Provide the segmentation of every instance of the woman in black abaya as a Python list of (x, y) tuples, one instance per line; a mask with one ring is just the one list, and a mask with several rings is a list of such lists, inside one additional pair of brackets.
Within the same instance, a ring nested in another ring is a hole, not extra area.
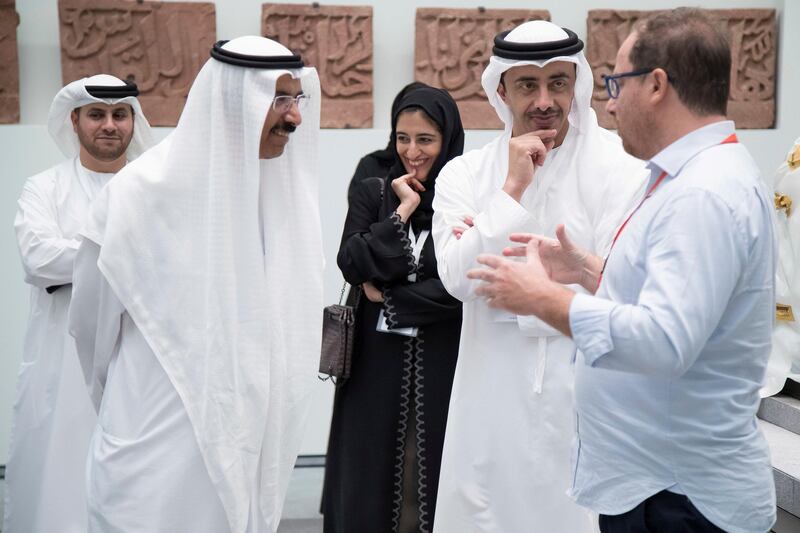
[(395, 162), (387, 177), (363, 180), (352, 192), (337, 262), (347, 282), (364, 288), (357, 313), (356, 339), (350, 379), (336, 390), (327, 458), (323, 495), (324, 529), (325, 533), (429, 532), (432, 528), (446, 420), (459, 343), (461, 320), (461, 303), (446, 292), (439, 278), (430, 229), (436, 177), (446, 162), (462, 153), (464, 134), (456, 104), (446, 91), (424, 86), (405, 93), (392, 118), (392, 144)]

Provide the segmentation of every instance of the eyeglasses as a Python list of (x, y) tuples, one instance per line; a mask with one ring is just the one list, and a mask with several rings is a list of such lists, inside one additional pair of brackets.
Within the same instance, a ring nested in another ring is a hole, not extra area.
[[(636, 77), (648, 74), (654, 71), (656, 68), (646, 68), (613, 75), (603, 75), (606, 90), (610, 99), (615, 99), (619, 96), (620, 88), (618, 80), (622, 78), (632, 77)], [(668, 81), (674, 81), (671, 77), (667, 74)]]
[(302, 110), (306, 107), (311, 96), (306, 94), (300, 94), (296, 96), (284, 95), (274, 97), (272, 104), (272, 108), (277, 112), (281, 114), (285, 113), (289, 111), (293, 103), (297, 104), (298, 109)]

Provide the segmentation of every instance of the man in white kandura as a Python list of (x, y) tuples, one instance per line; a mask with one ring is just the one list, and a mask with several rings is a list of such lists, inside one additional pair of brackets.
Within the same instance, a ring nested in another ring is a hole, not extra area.
[(70, 327), (99, 417), (88, 460), (90, 532), (276, 532), (284, 498), (307, 418), (320, 348), (323, 264), (318, 201), (317, 164), (320, 90), (317, 73), (279, 43), (259, 36), (218, 42), (195, 80), (176, 130), (112, 181), (95, 203), (78, 255)]
[(138, 103), (136, 86), (109, 75), (102, 74), (72, 82), (59, 91), (51, 106), (48, 122), (49, 133), (67, 158), (64, 162), (28, 179), (18, 202), (19, 207), (14, 223), (26, 281), (31, 287), (30, 311), (13, 415), (12, 432), (6, 474), (5, 515), (2, 530), (7, 533), (86, 532), (85, 462), (91, 435), (96, 423), (96, 415), (85, 389), (73, 341), (67, 330), (67, 312), (70, 302), (74, 260), (79, 244), (78, 232), (85, 220), (90, 204), (100, 190), (126, 163), (139, 155), (152, 145), (150, 127)]
[(595, 519), (564, 495), (570, 484), (570, 447), (574, 432), (572, 355), (576, 348), (572, 341), (539, 320), (492, 309), (474, 295), (477, 283), (465, 277), (480, 253), (500, 253), (509, 243), (509, 233), (534, 232), (554, 236), (557, 224), (565, 222), (570, 234), (587, 249), (603, 254), (647, 176), (642, 162), (625, 154), (618, 137), (598, 126), (590, 101), (594, 81), (577, 35), (548, 22), (534, 20), (496, 37), (493, 54), (481, 80), (485, 91), (506, 127), (503, 133), (488, 145), (452, 160), (442, 171), (437, 181), (433, 230), (441, 279), (448, 291), (465, 303), (459, 358), (450, 404), (434, 530), (438, 533), (463, 532), (592, 531)]
[[(731, 50), (726, 31), (700, 9), (680, 8), (658, 12), (637, 22), (617, 53), (613, 75), (605, 76), (609, 111), (616, 119), (624, 147), (630, 154), (648, 160), (649, 184), (616, 234), (613, 247), (605, 260), (560, 235), (557, 240), (536, 235), (514, 235), (513, 240), (528, 245), (507, 249), (504, 254), (528, 259), (523, 262), (488, 254), (478, 257), (483, 267), (467, 272), (470, 279), (483, 281), (477, 291), (492, 307), (538, 317), (573, 339), (579, 349), (575, 364), (575, 400), (578, 422), (569, 495), (578, 503), (598, 513), (602, 533), (763, 533), (771, 530), (776, 518), (775, 482), (767, 443), (756, 420), (760, 389), (769, 355), (775, 310), (776, 251), (773, 201), (748, 150), (738, 142), (733, 121), (725, 120), (730, 91)], [(579, 292), (563, 285), (578, 282), (586, 290)]]

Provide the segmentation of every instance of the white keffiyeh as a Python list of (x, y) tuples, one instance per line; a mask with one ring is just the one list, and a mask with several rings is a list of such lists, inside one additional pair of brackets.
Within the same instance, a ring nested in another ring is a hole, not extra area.
[[(221, 499), (233, 531), (245, 530), (252, 491), (257, 489), (263, 518), (275, 529), (303, 433), (320, 346), (323, 264), (318, 202), (318, 146), (320, 90), (316, 69), (275, 70), (237, 66), (210, 59), (198, 74), (174, 133), (126, 168), (106, 187), (84, 235), (102, 246), (98, 266), (147, 341), (183, 401), (209, 473)], [(312, 98), (281, 157), (259, 161), (259, 142), (265, 118), (273, 100), (278, 77), (288, 74), (301, 81), (303, 92)], [(289, 49), (262, 37), (241, 37), (224, 44), (223, 49), (253, 56), (291, 55)]]
[(130, 105), (134, 112), (134, 126), (133, 135), (126, 152), (128, 161), (132, 161), (154, 144), (151, 128), (143, 112), (138, 99), (134, 95), (116, 99), (112, 98), (99, 98), (92, 95), (86, 90), (86, 86), (106, 86), (111, 87), (124, 86), (125, 82), (113, 76), (106, 74), (100, 74), (70, 82), (58, 92), (51, 105), (48, 118), (48, 131), (64, 155), (69, 158), (73, 158), (79, 154), (80, 147), (79, 140), (73, 129), (71, 118), (71, 113), (74, 109), (94, 103), (113, 105), (122, 103)]

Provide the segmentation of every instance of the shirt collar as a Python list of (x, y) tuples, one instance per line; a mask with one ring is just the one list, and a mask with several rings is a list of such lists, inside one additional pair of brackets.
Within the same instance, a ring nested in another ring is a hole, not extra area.
[(697, 129), (683, 136), (662, 150), (647, 162), (647, 166), (654, 175), (665, 170), (670, 177), (676, 176), (687, 162), (700, 152), (715, 145), (719, 144), (726, 138), (735, 132), (734, 121), (726, 120), (710, 124)]

